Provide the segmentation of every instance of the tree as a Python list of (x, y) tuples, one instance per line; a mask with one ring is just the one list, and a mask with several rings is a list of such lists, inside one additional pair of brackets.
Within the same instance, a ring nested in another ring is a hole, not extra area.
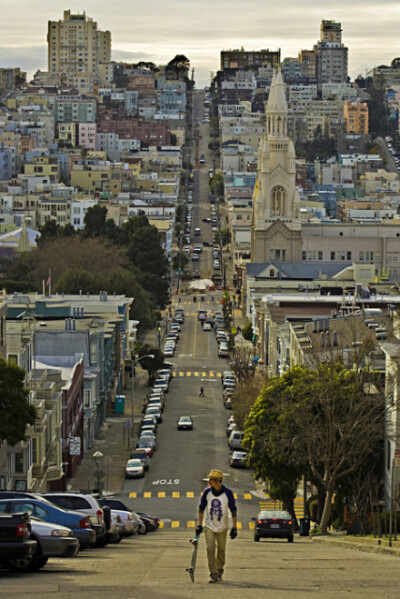
[(339, 481), (356, 471), (374, 450), (377, 442), (383, 438), (383, 433), (385, 406), (382, 394), (370, 384), (371, 374), (363, 369), (347, 370), (339, 360), (319, 364), (314, 368), (297, 366), (278, 378), (270, 379), (257, 401), (249, 418), (249, 426), (246, 430), (246, 441), (257, 464), (263, 456), (273, 461), (278, 461), (296, 469), (308, 465), (313, 476), (325, 490), (325, 501), (320, 526), (321, 532), (325, 533), (329, 524), (332, 500)]
[(217, 198), (223, 198), (224, 196), (224, 182), (223, 175), (220, 173), (216, 173), (210, 178), (209, 185), (210, 190), (213, 196)]
[(7, 363), (4, 359), (0, 358), (0, 441), (6, 441), (12, 446), (25, 439), (26, 428), (28, 424), (34, 425), (36, 417), (36, 409), (28, 400), (29, 392), (24, 386), (24, 378), (25, 374), (23, 369), (16, 365)]
[(164, 363), (164, 354), (159, 348), (151, 346), (150, 344), (143, 344), (139, 351), (139, 362), (144, 370), (148, 371), (148, 384), (151, 385), (155, 377), (157, 370), (161, 369)]
[(96, 204), (87, 209), (84, 219), (85, 231), (85, 235), (91, 237), (98, 237), (104, 235), (105, 231), (105, 227), (107, 215), (107, 207)]
[(274, 404), (274, 393), (277, 389), (276, 380), (271, 380), (266, 385), (252, 407), (245, 428), (244, 447), (249, 450), (249, 462), (255, 473), (255, 477), (266, 481), (270, 496), (283, 502), (283, 507), (291, 513), (292, 517), (296, 519), (294, 508), (294, 501), (302, 471), (302, 465), (291, 465), (285, 456), (281, 456), (274, 446), (270, 446), (270, 432), (279, 427)]

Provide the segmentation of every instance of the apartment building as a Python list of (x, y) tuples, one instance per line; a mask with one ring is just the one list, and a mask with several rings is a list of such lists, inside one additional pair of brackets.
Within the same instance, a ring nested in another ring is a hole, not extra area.
[(335, 83), (347, 82), (348, 74), (348, 49), (342, 42), (342, 33), (341, 24), (334, 21), (327, 20), (323, 20), (321, 24), (320, 33), (320, 40), (314, 47), (316, 74), (317, 83), (320, 84), (332, 82)]
[(77, 96), (73, 97), (69, 96), (65, 97), (60, 96), (55, 99), (55, 113), (56, 123), (68, 123), (72, 122), (77, 123), (95, 123), (96, 117), (97, 102), (93, 99), (88, 99)]
[(101, 78), (100, 65), (111, 63), (111, 35), (109, 31), (100, 31), (96, 22), (85, 14), (72, 14), (70, 10), (66, 10), (63, 15), (63, 19), (58, 21), (49, 21), (47, 38), (48, 48), (48, 72), (53, 73), (63, 73), (73, 78), (90, 79), (93, 75), (93, 84), (102, 83)]
[(369, 114), (367, 102), (362, 102), (358, 100), (348, 101), (344, 102), (343, 112), (346, 123), (346, 132), (350, 134), (359, 134), (364, 135), (368, 134), (369, 128)]
[(243, 69), (249, 67), (256, 67), (268, 64), (275, 66), (279, 64), (281, 60), (281, 56), (280, 49), (274, 50), (264, 49), (251, 51), (247, 51), (242, 48), (241, 49), (227, 50), (222, 50), (220, 54), (220, 70), (229, 69)]

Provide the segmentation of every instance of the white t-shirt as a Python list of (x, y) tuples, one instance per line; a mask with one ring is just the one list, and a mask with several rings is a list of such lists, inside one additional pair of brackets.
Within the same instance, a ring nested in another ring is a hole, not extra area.
[(199, 506), (199, 510), (204, 513), (203, 520), (203, 526), (208, 528), (215, 532), (222, 532), (228, 529), (229, 525), (229, 511), (234, 515), (236, 515), (236, 505), (232, 491), (222, 485), (221, 490), (217, 495), (210, 487), (205, 489), (201, 497)]

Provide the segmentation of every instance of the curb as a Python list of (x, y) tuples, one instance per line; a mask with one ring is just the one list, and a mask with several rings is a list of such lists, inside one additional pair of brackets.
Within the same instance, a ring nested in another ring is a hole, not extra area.
[(379, 540), (371, 539), (372, 540), (366, 539), (359, 541), (355, 539), (337, 538), (317, 536), (312, 536), (312, 542), (322, 542), (335, 544), (345, 548), (371, 553), (390, 555), (396, 557), (400, 557), (400, 548), (386, 546), (378, 543)]

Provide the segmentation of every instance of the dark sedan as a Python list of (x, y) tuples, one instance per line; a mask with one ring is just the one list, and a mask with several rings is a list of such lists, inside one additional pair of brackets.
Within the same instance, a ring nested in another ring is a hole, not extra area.
[(258, 515), (255, 523), (254, 536), (254, 541), (258, 542), (262, 538), (287, 538), (288, 542), (293, 542), (294, 538), (294, 525), (293, 520), (289, 512), (285, 511), (271, 510), (272, 511), (262, 510)]

